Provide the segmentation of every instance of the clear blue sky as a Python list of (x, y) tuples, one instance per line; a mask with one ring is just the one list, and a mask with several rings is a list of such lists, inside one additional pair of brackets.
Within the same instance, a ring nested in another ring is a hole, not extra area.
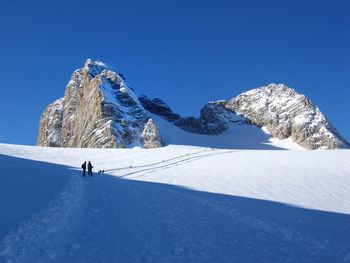
[(138, 95), (145, 94), (151, 97), (158, 96), (167, 102), (177, 112), (183, 115), (198, 115), (199, 110), (209, 100), (228, 99), (244, 91), (271, 83), (283, 83), (310, 97), (343, 136), (350, 140), (350, 1), (280, 1), (259, 0), (197, 1), (148, 0), (144, 1), (11, 1), (1, 2), (0, 15), (0, 86), (1, 90), (0, 117), (0, 142), (35, 145), (40, 115), (46, 106), (63, 95), (71, 74), (75, 69), (83, 66), (84, 61), (88, 58), (104, 61), (126, 76), (128, 84), (133, 87)]

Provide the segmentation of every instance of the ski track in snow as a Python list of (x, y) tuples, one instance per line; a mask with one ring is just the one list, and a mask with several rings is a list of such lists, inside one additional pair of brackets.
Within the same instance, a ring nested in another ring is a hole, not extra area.
[(185, 155), (181, 155), (168, 159), (157, 162), (155, 162), (143, 165), (136, 166), (132, 166), (122, 167), (114, 169), (109, 169), (105, 171), (106, 173), (111, 172), (119, 171), (129, 169), (142, 168), (151, 167), (157, 165), (162, 164), (175, 160), (186, 157), (194, 155), (197, 155), (203, 152), (208, 151), (206, 150), (200, 150), (202, 151), (198, 151), (184, 154)]
[[(227, 151), (215, 152), (214, 153), (215, 149), (211, 149), (213, 150), (204, 150), (196, 152), (178, 156), (170, 159), (164, 160), (162, 162), (152, 163), (152, 164), (135, 167), (131, 167), (128, 169), (132, 170), (135, 168), (140, 168), (149, 167), (149, 168), (132, 171), (125, 174), (120, 175), (119, 177), (122, 178), (138, 178), (150, 173), (172, 168), (173, 167), (179, 165), (187, 164), (188, 163), (205, 158), (210, 158), (210, 157), (222, 154), (226, 154), (236, 152), (232, 150)], [(205, 153), (209, 151), (212, 151), (212, 153)], [(133, 175), (138, 174), (140, 175), (135, 176)], [(120, 169), (125, 169), (126, 168), (122, 168)]]

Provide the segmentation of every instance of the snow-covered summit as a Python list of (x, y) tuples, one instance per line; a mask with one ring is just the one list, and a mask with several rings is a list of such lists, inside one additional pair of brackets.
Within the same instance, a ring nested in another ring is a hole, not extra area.
[(99, 61), (92, 61), (94, 60), (90, 59), (91, 58), (87, 59), (84, 65), (84, 69), (88, 71), (88, 72), (91, 76), (95, 76), (101, 74), (103, 70), (113, 71), (113, 69), (109, 67), (106, 63)]

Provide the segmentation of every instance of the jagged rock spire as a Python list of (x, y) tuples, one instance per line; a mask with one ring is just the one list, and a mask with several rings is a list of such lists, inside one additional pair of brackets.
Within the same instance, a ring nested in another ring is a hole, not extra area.
[(114, 71), (105, 63), (88, 59), (85, 63), (83, 68), (76, 70), (68, 84), (63, 98), (48, 106), (42, 115), (40, 121), (38, 140), (38, 146), (84, 147), (109, 148), (122, 148), (132, 144), (139, 143), (140, 136), (149, 117), (132, 90), (128, 88), (124, 78)]

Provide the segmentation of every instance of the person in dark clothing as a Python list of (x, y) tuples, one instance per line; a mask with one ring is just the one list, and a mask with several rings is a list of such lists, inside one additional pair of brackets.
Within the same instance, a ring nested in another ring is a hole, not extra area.
[(81, 168), (83, 169), (83, 175), (81, 176), (85, 176), (86, 166), (86, 161), (82, 164)]
[(93, 176), (92, 171), (93, 166), (92, 165), (90, 161), (88, 163), (88, 174), (89, 176)]

